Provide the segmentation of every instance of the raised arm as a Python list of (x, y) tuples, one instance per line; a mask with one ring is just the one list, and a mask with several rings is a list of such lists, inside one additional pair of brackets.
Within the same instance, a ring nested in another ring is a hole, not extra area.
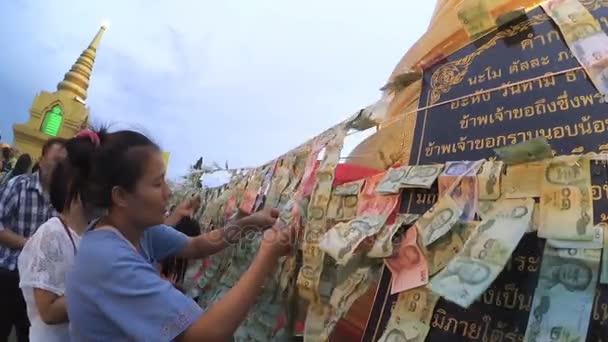
[(237, 283), (224, 297), (214, 304), (182, 334), (180, 340), (185, 342), (194, 341), (229, 341), (238, 327), (242, 322), (258, 297), (267, 278), (276, 270), (278, 258), (290, 251), (290, 243), (295, 236), (295, 230), (279, 231), (273, 228), (266, 231), (259, 251), (253, 262)]
[(92, 270), (101, 280), (95, 294), (96, 303), (103, 314), (112, 318), (121, 331), (137, 340), (172, 340), (176, 338), (181, 341), (229, 341), (255, 302), (267, 277), (275, 270), (278, 258), (290, 250), (291, 239), (295, 234), (295, 230), (282, 230), (270, 229), (265, 232), (263, 241), (257, 256), (249, 268), (234, 287), (222, 298), (205, 312), (191, 299), (182, 294), (170, 284), (159, 277), (154, 267), (130, 250), (125, 249), (113, 251), (115, 255), (106, 267)]
[(216, 253), (222, 250), (231, 244), (237, 241), (248, 233), (254, 231), (261, 231), (265, 230), (273, 225), (279, 213), (277, 209), (266, 209), (236, 220), (232, 223), (223, 228), (206, 233), (194, 238), (189, 239), (189, 241), (179, 254), (180, 257), (191, 259), (203, 258)]
[(201, 204), (200, 196), (194, 196), (181, 202), (170, 214), (165, 220), (164, 224), (171, 226), (176, 226), (183, 217), (191, 216), (197, 211)]

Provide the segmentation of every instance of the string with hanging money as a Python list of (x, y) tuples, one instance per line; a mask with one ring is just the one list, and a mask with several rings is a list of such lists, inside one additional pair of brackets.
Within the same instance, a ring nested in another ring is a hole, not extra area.
[[(293, 244), (291, 257), (295, 258), (295, 264), (293, 272), (289, 279), (287, 302), (287, 317), (285, 338), (289, 341), (295, 336), (295, 326), (298, 309), (298, 297), (297, 277), (303, 264), (303, 257), (300, 250), (301, 244), (299, 233)], [(297, 223), (299, 226), (301, 223), (301, 217)], [(295, 204), (300, 206), (300, 203)]]
[[(448, 104), (449, 104), (469, 98), (510, 88), (515, 86), (542, 79), (556, 76), (584, 69), (582, 66), (572, 68), (545, 74), (537, 77), (522, 80), (517, 82), (506, 84), (496, 87), (461, 96), (453, 99), (447, 100), (430, 105), (422, 107), (406, 112), (400, 115), (404, 118), (410, 115), (418, 113), (419, 111), (431, 109)], [(362, 154), (356, 154), (340, 158), (344, 160), (347, 159), (362, 158), (370, 156), (376, 157), (378, 154), (367, 153)], [(402, 129), (403, 133), (403, 136), (401, 144), (401, 148), (405, 148), (405, 144), (407, 137), (407, 129)], [(399, 120), (395, 120), (390, 124), (398, 124)], [(404, 128), (407, 124), (407, 120), (403, 120)], [(389, 127), (389, 125), (383, 128)]]

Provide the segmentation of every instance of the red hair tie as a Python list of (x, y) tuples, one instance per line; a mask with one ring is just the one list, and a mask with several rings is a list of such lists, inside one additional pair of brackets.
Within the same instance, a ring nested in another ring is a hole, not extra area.
[(90, 139), (92, 143), (96, 146), (99, 146), (100, 144), (100, 139), (97, 133), (87, 128), (78, 133), (76, 137), (86, 137)]

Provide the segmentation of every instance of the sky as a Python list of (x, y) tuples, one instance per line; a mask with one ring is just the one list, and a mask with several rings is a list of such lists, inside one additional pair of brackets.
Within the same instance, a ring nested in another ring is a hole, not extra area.
[[(158, 0), (53, 0), (2, 0), (0, 4), (0, 42), (2, 49), (0, 56), (0, 130), (3, 140), (12, 142), (12, 124), (26, 122), (32, 101), (39, 90), (53, 91), (104, 21), (110, 23), (98, 49), (87, 100), (93, 123), (109, 124), (113, 128), (132, 128), (146, 133), (171, 154), (169, 176), (174, 179), (184, 174), (201, 155), (207, 164), (215, 160), (222, 166), (226, 160), (230, 167), (253, 167), (266, 163), (379, 99), (381, 95), (379, 91), (402, 56), (426, 30), (434, 7), (434, 1), (367, 0), (225, 0), (221, 1), (189, 0), (162, 1)], [(366, 132), (349, 137), (345, 145), (345, 154), (370, 133)]]

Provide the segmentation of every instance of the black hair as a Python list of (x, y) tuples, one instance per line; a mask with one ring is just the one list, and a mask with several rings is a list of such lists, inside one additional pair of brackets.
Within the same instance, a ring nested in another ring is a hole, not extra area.
[(11, 148), (7, 147), (3, 147), (2, 150), (2, 158), (6, 160), (10, 160)]
[(190, 237), (195, 237), (200, 235), (201, 231), (200, 224), (195, 220), (190, 217), (184, 217), (176, 224), (175, 229)]
[(42, 152), (41, 155), (45, 156), (48, 151), (52, 146), (57, 145), (65, 146), (67, 142), (67, 140), (63, 138), (51, 138), (46, 141), (42, 148)]
[(61, 213), (70, 206), (74, 200), (79, 199), (85, 202), (85, 191), (90, 173), (92, 158), (96, 147), (89, 137), (77, 137), (66, 141), (64, 144), (67, 152), (67, 158), (57, 164), (52, 173), (50, 187), (50, 197), (51, 203), (56, 210)]
[(85, 199), (89, 204), (101, 209), (109, 209), (112, 205), (112, 189), (117, 186), (129, 191), (133, 191), (143, 172), (150, 148), (158, 151), (159, 147), (143, 134), (133, 131), (125, 130), (112, 133), (107, 133), (103, 130), (98, 133), (101, 145), (95, 150), (91, 163), (91, 171), (86, 192)]
[(37, 161), (32, 167), (31, 172), (34, 173), (38, 171), (39, 169), (39, 164)]
[[(161, 273), (167, 277), (175, 278), (175, 284), (180, 284), (183, 282), (188, 266), (188, 260), (180, 257), (172, 257), (163, 261), (162, 264)], [(189, 217), (183, 217), (174, 228), (190, 237), (195, 237), (200, 235), (200, 226), (197, 221)]]
[(16, 162), (14, 168), (13, 166), (12, 176), (16, 176), (27, 173), (32, 163), (32, 159), (30, 155), (26, 153), (21, 155), (20, 155)]

